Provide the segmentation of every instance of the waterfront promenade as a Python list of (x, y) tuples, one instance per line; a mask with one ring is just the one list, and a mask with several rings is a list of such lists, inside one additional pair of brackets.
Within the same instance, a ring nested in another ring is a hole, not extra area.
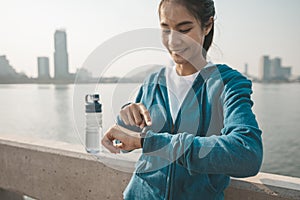
[[(36, 139), (32, 138), (21, 138), (20, 136), (0, 135), (0, 199), (22, 199), (23, 194), (38, 199), (62, 199), (71, 200), (76, 199), (80, 200), (87, 199), (122, 199), (122, 192), (130, 179), (134, 164), (133, 160), (117, 160), (104, 154), (100, 156), (101, 162), (94, 157), (86, 153), (81, 145), (77, 145), (60, 142)], [(259, 173), (257, 176), (244, 179), (232, 179), (230, 186), (225, 192), (225, 199), (235, 200), (246, 199), (260, 200), (265, 199), (271, 200), (290, 199), (300, 199), (300, 178), (289, 177), (264, 173)]]

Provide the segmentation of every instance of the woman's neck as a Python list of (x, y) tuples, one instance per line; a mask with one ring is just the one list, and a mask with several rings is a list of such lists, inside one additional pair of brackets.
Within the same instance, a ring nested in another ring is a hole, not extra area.
[(176, 71), (179, 76), (187, 76), (195, 73), (202, 69), (207, 65), (207, 61), (205, 60), (203, 60), (200, 62), (196, 65), (194, 65), (198, 67), (197, 68), (192, 65), (192, 64), (188, 62), (183, 64), (176, 64)]

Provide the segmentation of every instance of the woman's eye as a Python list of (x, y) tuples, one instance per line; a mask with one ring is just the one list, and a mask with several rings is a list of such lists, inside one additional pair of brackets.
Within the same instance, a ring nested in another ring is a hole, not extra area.
[(187, 33), (193, 28), (188, 28), (190, 29), (179, 30), (180, 33)]
[(169, 34), (171, 31), (168, 29), (163, 29), (163, 33), (165, 34)]

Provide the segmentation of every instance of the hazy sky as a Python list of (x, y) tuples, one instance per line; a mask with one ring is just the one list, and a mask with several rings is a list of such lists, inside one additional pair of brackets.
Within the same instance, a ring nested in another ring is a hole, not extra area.
[[(61, 28), (66, 28), (69, 55), (70, 71), (74, 72), (76, 68), (80, 68), (90, 53), (108, 39), (123, 32), (141, 28), (158, 28), (159, 24), (157, 12), (158, 0), (77, 0), (0, 0), (0, 55), (6, 55), (14, 68), (31, 76), (37, 76), (37, 56), (46, 56), (50, 58), (51, 75), (53, 73), (54, 31)], [(293, 75), (300, 75), (300, 28), (299, 24), (300, 14), (299, 10), (300, 6), (300, 0), (215, 0), (216, 10), (216, 35), (211, 55), (213, 61), (227, 64), (243, 72), (246, 61), (249, 65), (249, 73), (257, 75), (258, 71), (259, 57), (266, 54), (272, 57), (282, 57), (284, 66), (293, 66)]]

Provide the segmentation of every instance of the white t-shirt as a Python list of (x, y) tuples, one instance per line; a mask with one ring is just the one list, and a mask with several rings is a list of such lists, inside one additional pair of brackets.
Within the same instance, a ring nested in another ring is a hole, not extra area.
[[(175, 121), (181, 106), (188, 92), (192, 86), (194, 81), (201, 70), (193, 74), (185, 76), (181, 76), (177, 74), (176, 70), (176, 66), (172, 66), (174, 67), (167, 67), (166, 70), (166, 83), (167, 85), (169, 102), (171, 115), (172, 115), (173, 123), (175, 123)], [(204, 68), (208, 67), (213, 65), (213, 63), (209, 62)]]

